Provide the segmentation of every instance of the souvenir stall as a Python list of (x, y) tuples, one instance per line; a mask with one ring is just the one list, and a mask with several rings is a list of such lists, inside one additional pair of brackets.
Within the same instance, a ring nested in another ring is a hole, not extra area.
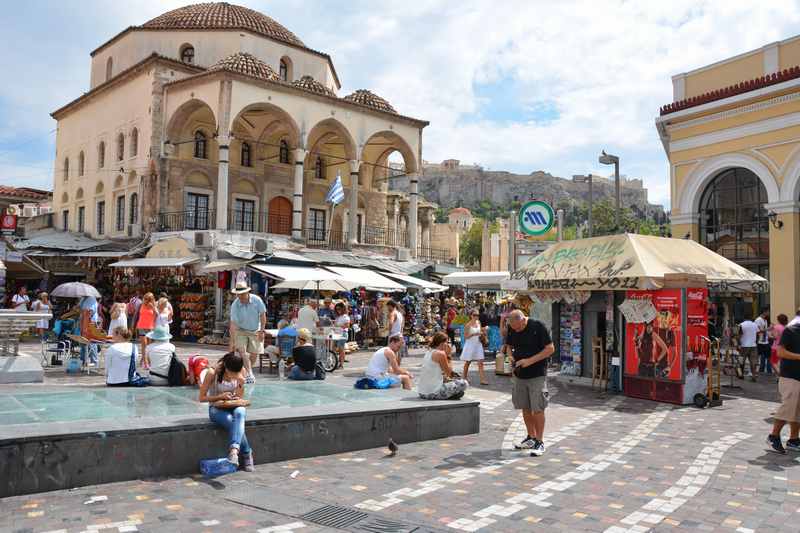
[(457, 340), (460, 346), (463, 345), (463, 326), (470, 318), (466, 315), (473, 309), (478, 309), (481, 314), (481, 324), (487, 327), (488, 344), (485, 350), (491, 354), (495, 354), (500, 350), (502, 342), (499, 326), (502, 315), (511, 304), (507, 301), (503, 302), (500, 298), (503, 283), (510, 279), (510, 274), (506, 271), (499, 271), (495, 272), (458, 272), (446, 275), (442, 279), (443, 284), (452, 287), (464, 288), (463, 299), (455, 299), (460, 312), (452, 323), (457, 332)]
[(649, 236), (624, 234), (558, 243), (530, 261), (513, 276), (524, 281), (534, 300), (558, 302), (558, 331), (553, 335), (563, 374), (605, 379), (617, 390), (623, 390), (627, 395), (680, 404), (692, 403), (695, 394), (706, 386), (706, 364), (710, 343), (708, 339), (708, 291), (720, 287), (741, 292), (758, 293), (768, 290), (767, 281), (693, 241)]

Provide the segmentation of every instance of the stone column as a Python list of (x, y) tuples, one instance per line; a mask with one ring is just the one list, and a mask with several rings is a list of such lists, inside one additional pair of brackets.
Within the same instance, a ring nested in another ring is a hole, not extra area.
[(431, 228), (430, 223), (430, 213), (428, 208), (426, 208), (421, 211), (420, 215), (421, 219), (421, 247), (425, 249), (430, 249)]
[(781, 227), (776, 228), (771, 221), (769, 225), (770, 289), (770, 314), (773, 319), (779, 314), (785, 314), (791, 318), (800, 305), (800, 204), (796, 202), (780, 202), (765, 205), (766, 210), (777, 214), (776, 224)]
[[(350, 173), (351, 191), (349, 215), (348, 228), (348, 247), (358, 243), (360, 239), (358, 232), (358, 222), (357, 224), (358, 206), (359, 176), (359, 170), (361, 162), (357, 160), (350, 160)], [(366, 224), (366, 219), (363, 223)]]
[(218, 145), (219, 151), (217, 197), (216, 230), (224, 230), (228, 229), (228, 214), (229, 192), (228, 180), (229, 176), (230, 114), (232, 82), (224, 81), (220, 83), (218, 125)]
[(397, 196), (392, 198), (391, 213), (391, 219), (390, 237), (390, 243), (396, 246), (400, 246), (399, 234), (400, 200)]
[(415, 172), (409, 175), (410, 186), (409, 197), (408, 233), (408, 247), (410, 248), (412, 257), (417, 257), (418, 239), (418, 189), (418, 176)]
[(302, 218), (303, 212), (303, 196), (304, 174), (304, 160), (308, 152), (300, 147), (294, 150), (295, 167), (294, 176), (293, 211), (292, 216), (292, 240), (302, 240), (303, 236), (302, 231), (303, 222)]

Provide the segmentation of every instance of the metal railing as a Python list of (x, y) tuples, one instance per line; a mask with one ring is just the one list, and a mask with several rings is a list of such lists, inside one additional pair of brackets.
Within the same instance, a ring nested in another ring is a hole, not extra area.
[(216, 214), (215, 210), (209, 209), (199, 209), (197, 210), (189, 210), (165, 213), (159, 213), (156, 225), (156, 231), (162, 232), (196, 230), (207, 230), (216, 228)]
[(307, 247), (334, 250), (348, 250), (347, 235), (345, 232), (334, 230), (329, 230), (317, 228), (305, 228), (301, 231)]
[(289, 235), (291, 234), (292, 222), (291, 215), (287, 215), (271, 214), (265, 211), (259, 211), (234, 209), (228, 213), (228, 229), (235, 231), (256, 232)]
[(417, 253), (417, 259), (424, 261), (435, 261), (447, 263), (454, 262), (451, 258), (448, 250), (440, 249), (419, 247)]
[(407, 247), (408, 236), (405, 232), (385, 227), (380, 227), (366, 226), (362, 232), (362, 237), (359, 241), (361, 244), (377, 246), (398, 247)]

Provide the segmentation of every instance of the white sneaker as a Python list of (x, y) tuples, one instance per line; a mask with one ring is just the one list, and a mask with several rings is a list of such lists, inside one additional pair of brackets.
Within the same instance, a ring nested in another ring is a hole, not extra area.
[(535, 443), (531, 450), (531, 456), (535, 456), (538, 457), (544, 455), (545, 451), (545, 446), (543, 442), (535, 439)]
[(518, 444), (515, 444), (514, 447), (517, 450), (530, 450), (534, 449), (536, 440), (529, 436), (528, 435), (525, 439)]

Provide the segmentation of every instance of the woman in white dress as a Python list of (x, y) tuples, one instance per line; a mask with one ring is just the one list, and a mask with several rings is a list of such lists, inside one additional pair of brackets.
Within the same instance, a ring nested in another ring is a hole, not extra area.
[(471, 361), (477, 361), (481, 385), (488, 385), (484, 370), (484, 349), (480, 339), (482, 328), (479, 318), (479, 312), (473, 309), (470, 320), (464, 327), (464, 337), (465, 339), (460, 358), (464, 362), (463, 373), (463, 379), (468, 380), (468, 373)]
[[(52, 308), (48, 293), (44, 292), (39, 294), (39, 298), (32, 306), (32, 311), (39, 312), (50, 312)], [(41, 338), (44, 334), (45, 330), (49, 330), (49, 319), (42, 319), (37, 321), (36, 325), (37, 333)]]
[(113, 303), (110, 314), (109, 334), (113, 334), (116, 328), (123, 328), (127, 330), (127, 305), (123, 303)]

